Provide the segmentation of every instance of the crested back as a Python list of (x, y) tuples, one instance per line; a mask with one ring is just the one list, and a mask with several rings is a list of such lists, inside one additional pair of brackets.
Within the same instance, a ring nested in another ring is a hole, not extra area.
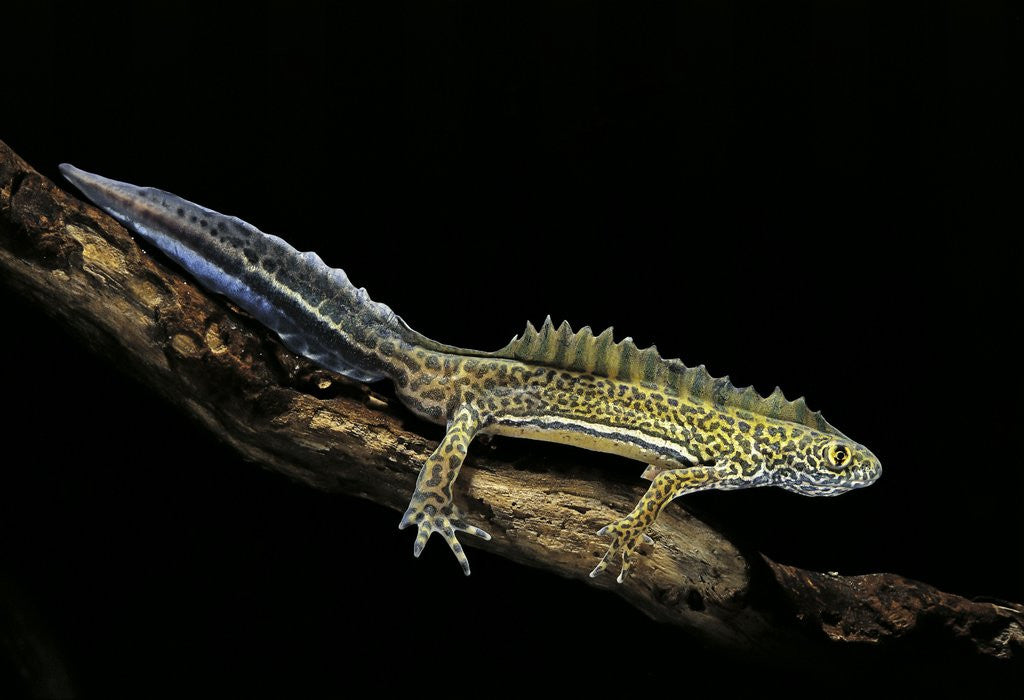
[(549, 315), (538, 331), (529, 321), (525, 330), (501, 349), (487, 355), (590, 374), (661, 389), (676, 396), (685, 394), (715, 404), (776, 419), (802, 424), (818, 431), (838, 435), (843, 435), (825, 420), (820, 411), (810, 411), (803, 396), (790, 402), (778, 386), (768, 397), (763, 397), (752, 387), (739, 388), (733, 385), (728, 376), (716, 378), (711, 376), (703, 365), (688, 368), (679, 359), (662, 359), (655, 346), (639, 349), (629, 337), (614, 343), (613, 329), (609, 328), (595, 336), (588, 326), (574, 332), (566, 321), (556, 328)]

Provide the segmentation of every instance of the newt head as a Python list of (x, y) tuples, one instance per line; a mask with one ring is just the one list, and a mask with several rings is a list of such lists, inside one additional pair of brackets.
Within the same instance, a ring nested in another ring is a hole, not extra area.
[(801, 440), (796, 451), (789, 451), (773, 471), (771, 483), (794, 492), (812, 496), (833, 496), (854, 489), (871, 485), (880, 477), (882, 470), (881, 462), (868, 448), (843, 436), (823, 433), (812, 434), (812, 440)]

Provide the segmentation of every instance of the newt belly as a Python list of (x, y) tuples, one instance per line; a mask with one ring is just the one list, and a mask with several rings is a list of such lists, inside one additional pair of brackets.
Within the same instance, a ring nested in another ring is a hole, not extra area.
[(801, 399), (789, 402), (779, 389), (765, 398), (749, 387), (738, 390), (727, 378), (712, 378), (704, 368), (661, 357), (655, 348), (638, 349), (629, 338), (615, 343), (611, 328), (595, 336), (588, 327), (575, 332), (565, 322), (556, 328), (548, 317), (539, 329), (530, 324), (503, 349), (487, 352), (440, 344), (412, 330), (386, 306), (371, 300), (364, 289), (356, 289), (342, 270), (330, 268), (314, 253), (300, 253), (282, 240), (233, 217), (224, 216), (163, 191), (117, 182), (62, 164), (62, 173), (94, 202), (188, 270), (208, 289), (225, 295), (279, 335), (288, 348), (327, 368), (360, 381), (391, 380), (402, 403), (419, 415), (447, 427), (443, 441), (424, 464), (400, 527), (416, 527), (414, 550), (417, 557), (435, 531), (445, 539), (468, 575), (470, 568), (456, 531), (490, 539), (487, 533), (469, 523), (453, 501), (453, 487), (474, 436), (492, 434), (549, 441), (620, 455), (646, 464), (651, 485), (632, 512), (601, 530), (613, 540), (591, 576), (621, 557), (620, 583), (629, 572), (635, 551), (662, 510), (674, 497), (705, 489), (733, 489), (772, 485), (807, 495), (832, 495), (872, 484), (881, 473), (880, 463), (870, 450), (839, 432)]

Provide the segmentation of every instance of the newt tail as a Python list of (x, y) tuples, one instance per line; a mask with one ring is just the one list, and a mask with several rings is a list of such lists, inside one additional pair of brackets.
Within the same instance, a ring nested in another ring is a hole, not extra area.
[(210, 290), (224, 295), (279, 335), (285, 346), (322, 366), (359, 381), (391, 380), (401, 401), (414, 413), (447, 427), (443, 440), (424, 464), (400, 526), (417, 528), (414, 553), (417, 557), (435, 531), (445, 539), (468, 576), (471, 567), (455, 532), (491, 539), (488, 533), (469, 523), (454, 503), (453, 486), (475, 435), (495, 434), (559, 442), (627, 457), (649, 465), (644, 474), (652, 483), (632, 513), (600, 530), (613, 541), (590, 576), (598, 574), (617, 558), (622, 560), (620, 583), (630, 571), (638, 545), (645, 541), (661, 510), (676, 497), (699, 490), (776, 486), (807, 495), (833, 495), (872, 484), (882, 472), (880, 462), (866, 447), (846, 437), (800, 399), (788, 401), (779, 389), (767, 397), (708, 374), (703, 365), (689, 368), (678, 360), (662, 358), (655, 348), (638, 349), (629, 338), (615, 343), (612, 328), (596, 335), (587, 327), (575, 332), (565, 322), (556, 328), (549, 317), (539, 329), (528, 323), (525, 331), (500, 350), (485, 352), (441, 344), (414, 331), (386, 305), (371, 300), (365, 289), (354, 287), (343, 270), (328, 267), (314, 252), (298, 252), (283, 239), (163, 191), (122, 183), (62, 164), (61, 172), (95, 203), (182, 266)]

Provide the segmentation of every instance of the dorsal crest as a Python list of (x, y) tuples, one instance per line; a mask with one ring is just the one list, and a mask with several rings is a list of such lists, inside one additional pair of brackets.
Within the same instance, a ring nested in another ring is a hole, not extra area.
[(803, 397), (789, 401), (778, 386), (768, 397), (763, 397), (752, 387), (738, 388), (732, 384), (729, 377), (712, 377), (703, 365), (688, 368), (679, 359), (663, 359), (655, 346), (639, 349), (630, 337), (615, 343), (611, 327), (595, 336), (588, 326), (574, 332), (566, 321), (556, 328), (549, 315), (538, 330), (529, 321), (525, 330), (514, 338), (503, 348), (488, 355), (574, 371), (593, 374), (621, 381), (635, 383), (665, 390), (669, 394), (681, 395), (685, 394), (740, 411), (801, 424), (822, 432), (843, 435), (825, 420), (820, 412), (810, 411)]

